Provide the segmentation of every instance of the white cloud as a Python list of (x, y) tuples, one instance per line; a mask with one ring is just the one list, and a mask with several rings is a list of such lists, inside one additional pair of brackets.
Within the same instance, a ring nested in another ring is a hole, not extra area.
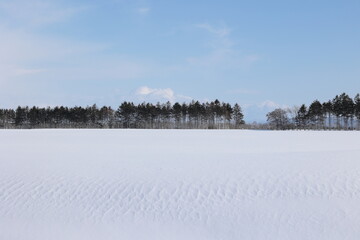
[(174, 91), (173, 90), (169, 88), (161, 89), (153, 89), (145, 86), (143, 87), (139, 87), (141, 88), (137, 89), (136, 94), (142, 96), (153, 96), (170, 101), (174, 101), (175, 97)]
[(275, 102), (270, 100), (267, 100), (257, 105), (257, 107), (265, 109), (269, 109), (284, 108), (288, 108), (288, 106), (287, 105), (279, 104)]
[(136, 94), (141, 95), (148, 95), (154, 92), (155, 91), (159, 91), (155, 89), (151, 89), (145, 86), (144, 87), (140, 87), (140, 88), (136, 90)]
[(136, 94), (143, 102), (144, 100), (151, 101), (168, 101), (172, 102), (179, 101), (188, 101), (192, 100), (192, 98), (187, 96), (176, 94), (175, 93), (171, 88), (163, 88), (165, 89), (157, 88), (150, 88), (146, 86), (144, 86), (139, 88), (136, 90)]

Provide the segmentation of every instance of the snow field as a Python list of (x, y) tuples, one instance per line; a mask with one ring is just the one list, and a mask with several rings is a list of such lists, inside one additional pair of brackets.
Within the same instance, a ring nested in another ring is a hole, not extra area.
[(360, 132), (332, 132), (298, 131), (275, 132), (269, 131), (249, 131), (155, 130), (9, 130), (0, 132), (0, 239), (36, 240), (41, 239), (162, 239), (211, 240), (260, 239), (360, 239)]

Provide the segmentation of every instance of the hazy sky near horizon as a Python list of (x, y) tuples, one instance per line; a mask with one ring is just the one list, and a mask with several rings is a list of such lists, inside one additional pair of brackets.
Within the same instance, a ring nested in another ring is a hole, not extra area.
[(343, 92), (353, 96), (360, 91), (360, 1), (289, 0), (285, 1), (246, 1), (226, 0), (220, 1), (120, 0), (0, 0), (0, 107), (15, 107), (19, 105), (53, 106), (58, 105), (110, 105), (115, 107), (125, 100), (138, 102), (145, 101), (188, 101), (192, 99), (203, 101), (218, 99), (232, 103), (238, 102), (248, 114), (245, 120), (265, 120), (263, 113), (276, 107), (310, 104), (312, 100), (326, 101)]

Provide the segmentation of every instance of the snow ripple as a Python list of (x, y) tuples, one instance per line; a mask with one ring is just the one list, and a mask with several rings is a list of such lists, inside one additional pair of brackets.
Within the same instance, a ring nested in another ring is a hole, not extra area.
[(327, 175), (325, 180), (321, 174), (308, 175), (304, 173), (277, 175), (266, 173), (259, 175), (240, 174), (238, 178), (215, 180), (204, 182), (187, 182), (183, 181), (169, 182), (164, 179), (157, 179), (135, 182), (128, 179), (99, 179), (73, 178), (65, 176), (50, 176), (38, 178), (15, 176), (0, 178), (0, 215), (14, 218), (27, 214), (34, 218), (47, 213), (50, 208), (56, 214), (52, 216), (67, 218), (69, 210), (76, 209), (77, 213), (75, 220), (80, 221), (84, 220), (95, 222), (113, 222), (127, 218), (133, 219), (142, 218), (148, 218), (153, 220), (176, 221), (186, 222), (191, 221), (207, 221), (211, 215), (235, 213), (238, 207), (247, 202), (253, 202), (267, 200), (316, 199), (353, 199), (360, 200), (360, 172), (335, 172)]

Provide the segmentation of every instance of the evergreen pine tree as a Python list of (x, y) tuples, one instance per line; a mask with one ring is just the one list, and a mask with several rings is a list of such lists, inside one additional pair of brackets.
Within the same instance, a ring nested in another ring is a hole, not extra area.
[(360, 129), (360, 94), (357, 94), (354, 99), (354, 114), (357, 119), (358, 124), (356, 125), (358, 125), (357, 128)]
[(242, 112), (241, 107), (236, 103), (233, 108), (233, 117), (235, 124), (235, 128), (240, 128), (241, 125), (245, 123), (243, 119), (244, 117), (243, 113)]
[(307, 108), (305, 104), (302, 104), (297, 113), (295, 119), (295, 123), (297, 127), (304, 128), (307, 126), (308, 122), (308, 113)]
[(15, 126), (16, 126), (20, 127), (24, 125), (27, 117), (26, 114), (26, 108), (21, 108), (23, 107), (18, 106), (15, 112)]
[(330, 100), (327, 102), (323, 103), (323, 111), (325, 115), (327, 115), (328, 122), (328, 126), (326, 127), (331, 128), (332, 126), (331, 127), (332, 123), (331, 121), (333, 110), (333, 105), (331, 101)]
[(323, 126), (324, 115), (322, 107), (322, 104), (317, 100), (316, 100), (309, 106), (309, 110), (308, 112), (309, 118), (311, 122), (317, 129)]

